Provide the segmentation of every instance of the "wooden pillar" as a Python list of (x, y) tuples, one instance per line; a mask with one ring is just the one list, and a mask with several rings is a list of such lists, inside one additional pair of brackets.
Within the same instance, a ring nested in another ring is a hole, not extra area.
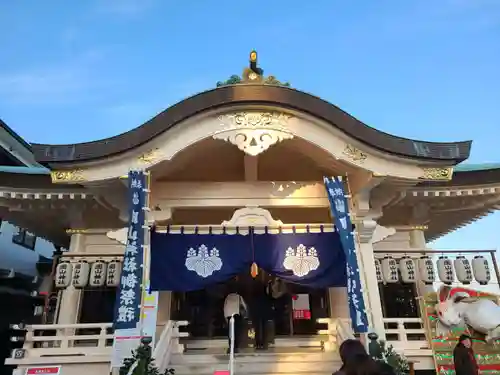
[(347, 295), (347, 287), (332, 287), (328, 288), (328, 292), (329, 308), (330, 318), (334, 318), (349, 319), (349, 309)]
[[(61, 301), (58, 313), (57, 324), (74, 324), (78, 322), (78, 318), (81, 298), (82, 296), (82, 291), (71, 286), (62, 291), (61, 296)], [(69, 252), (84, 252), (84, 235), (80, 233), (75, 233), (71, 237)]]
[[(426, 244), (425, 235), (424, 231), (426, 227), (424, 226), (416, 226), (409, 232), (410, 246), (411, 249), (419, 250), (423, 250), (427, 249)], [(434, 291), (432, 285), (428, 285), (423, 283), (422, 281), (418, 280), (416, 284), (417, 284), (417, 291), (419, 296), (423, 296), (429, 293)]]
[(379, 291), (374, 260), (374, 254), (371, 242), (365, 243), (361, 242), (359, 245), (358, 254), (358, 263), (361, 259), (362, 267), (361, 272), (364, 272), (364, 278), (366, 289), (364, 294), (365, 298), (365, 305), (372, 329), (376, 332), (381, 340), (385, 340), (385, 328), (384, 326), (381, 299)]

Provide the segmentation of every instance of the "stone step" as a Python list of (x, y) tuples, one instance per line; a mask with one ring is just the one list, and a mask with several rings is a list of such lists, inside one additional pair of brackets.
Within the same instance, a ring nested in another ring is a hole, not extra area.
[[(306, 374), (311, 375), (311, 371), (317, 374), (331, 374), (339, 369), (341, 364), (340, 361), (324, 361), (314, 362), (310, 361), (294, 362), (263, 362), (258, 360), (249, 362), (240, 362), (236, 361), (234, 364), (234, 372), (237, 374), (281, 374), (295, 374), (299, 375)], [(190, 375), (194, 374), (201, 375), (212, 375), (216, 370), (228, 370), (228, 360), (220, 363), (207, 363), (173, 364), (169, 367), (175, 368), (175, 375)]]
[[(323, 343), (328, 341), (329, 337), (326, 335), (315, 335), (313, 336), (305, 336), (283, 337), (277, 337), (271, 347), (282, 348), (280, 347), (287, 348), (287, 347), (294, 348), (321, 347)], [(227, 348), (228, 344), (227, 339), (195, 339), (189, 338), (180, 341), (188, 349), (197, 349), (220, 348)]]
[[(239, 353), (235, 355), (235, 362), (239, 363), (256, 362), (272, 362), (277, 363), (310, 361), (311, 362), (334, 361), (339, 361), (340, 359), (337, 353), (333, 352), (323, 352), (319, 351), (315, 352), (308, 352), (298, 351), (296, 352), (291, 352), (279, 353), (274, 352), (244, 353)], [(194, 364), (225, 363), (229, 362), (229, 355), (222, 353), (212, 354), (214, 353), (190, 353), (188, 352), (184, 354), (175, 354), (171, 356), (171, 364)]]

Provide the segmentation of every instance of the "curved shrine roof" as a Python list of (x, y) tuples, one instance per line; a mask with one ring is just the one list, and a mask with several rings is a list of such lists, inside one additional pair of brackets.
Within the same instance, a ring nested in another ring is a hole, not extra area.
[(313, 95), (286, 87), (262, 84), (242, 84), (240, 85), (229, 85), (206, 91), (186, 99), (172, 106), (137, 128), (116, 136), (91, 142), (64, 145), (36, 144), (31, 145), (37, 161), (46, 164), (80, 162), (102, 158), (122, 153), (144, 144), (182, 121), (202, 112), (237, 105), (269, 105), (306, 113), (328, 123), (361, 142), (388, 153), (425, 160), (446, 161), (452, 164), (456, 164), (468, 158), (470, 153), (471, 141), (443, 143), (429, 142), (404, 138), (378, 131), (353, 117), (336, 106)]

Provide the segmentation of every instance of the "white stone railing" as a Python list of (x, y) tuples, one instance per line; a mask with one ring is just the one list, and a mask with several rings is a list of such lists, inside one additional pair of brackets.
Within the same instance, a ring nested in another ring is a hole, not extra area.
[(152, 356), (159, 371), (159, 372), (163, 374), (170, 364), (171, 355), (175, 353), (183, 353), (184, 349), (183, 345), (179, 343), (179, 338), (184, 337), (188, 337), (189, 333), (179, 331), (179, 327), (188, 325), (188, 321), (174, 321), (170, 320), (165, 325), (164, 329), (163, 329), (159, 339), (156, 344)]
[(338, 350), (338, 348), (342, 342), (348, 339), (353, 339), (354, 335), (350, 326), (350, 319), (330, 318), (319, 318), (316, 323), (324, 324), (328, 324), (328, 328), (325, 330), (319, 330), (318, 333), (320, 335), (327, 335), (328, 337), (327, 341), (324, 344), (325, 350), (329, 351), (333, 351)]
[[(110, 358), (113, 342), (112, 323), (102, 323), (98, 324), (60, 324), (38, 325), (27, 325), (23, 348), (14, 350), (11, 357), (6, 360), (6, 364), (14, 365), (24, 363), (40, 363), (40, 359), (44, 357), (63, 357), (67, 358), (72, 357), (78, 358), (78, 362), (85, 362), (89, 357), (94, 357)], [(93, 362), (97, 358), (92, 358)]]
[(431, 347), (426, 339), (422, 318), (383, 318), (385, 328), (386, 342), (394, 347), (397, 351), (402, 351), (414, 349), (427, 349)]

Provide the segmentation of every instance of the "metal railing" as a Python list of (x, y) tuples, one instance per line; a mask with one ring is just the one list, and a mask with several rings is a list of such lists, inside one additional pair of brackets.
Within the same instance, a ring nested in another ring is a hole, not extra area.
[(229, 355), (229, 371), (230, 375), (234, 375), (234, 361), (235, 337), (235, 319), (234, 314), (230, 316), (229, 325), (229, 338), (230, 342)]

